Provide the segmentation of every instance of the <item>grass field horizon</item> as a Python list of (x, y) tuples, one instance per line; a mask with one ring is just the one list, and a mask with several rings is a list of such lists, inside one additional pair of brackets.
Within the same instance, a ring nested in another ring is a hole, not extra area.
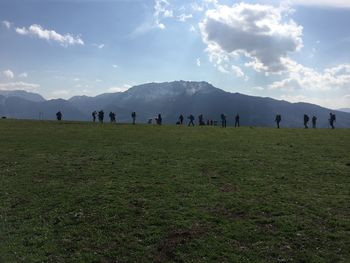
[(1, 182), (0, 201), (0, 262), (350, 262), (350, 194), (350, 129), (302, 129), (243, 127), (239, 128), (164, 126), (73, 122), (13, 120), (0, 120), (0, 178)]

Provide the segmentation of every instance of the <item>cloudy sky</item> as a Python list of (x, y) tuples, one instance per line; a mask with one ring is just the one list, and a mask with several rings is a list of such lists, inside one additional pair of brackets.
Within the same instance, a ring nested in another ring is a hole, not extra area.
[(109, 92), (123, 91), (136, 84), (180, 80), (203, 80), (227, 91), (287, 100), (310, 102), (333, 108), (350, 107), (350, 0), (344, 0), (248, 0), (244, 1), (224, 0), (85, 0), (0, 0), (0, 90), (22, 89), (39, 93), (48, 98), (68, 98), (78, 94), (93, 95)]

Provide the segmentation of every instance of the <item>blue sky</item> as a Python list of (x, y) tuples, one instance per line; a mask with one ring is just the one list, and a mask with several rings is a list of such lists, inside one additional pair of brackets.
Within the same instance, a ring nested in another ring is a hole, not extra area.
[(150, 82), (158, 82), (178, 80), (189, 80), (208, 81), (217, 87), (228, 91), (287, 100), (292, 102), (305, 101), (333, 108), (350, 107), (350, 7), (350, 0), (292, 0), (288, 1), (260, 0), (240, 1), (218, 0), (131, 0), (127, 1), (41, 0), (1, 0), (0, 8), (0, 90), (22, 89), (39, 93), (48, 98), (68, 98), (75, 95), (95, 95), (107, 92), (123, 91), (134, 85)]

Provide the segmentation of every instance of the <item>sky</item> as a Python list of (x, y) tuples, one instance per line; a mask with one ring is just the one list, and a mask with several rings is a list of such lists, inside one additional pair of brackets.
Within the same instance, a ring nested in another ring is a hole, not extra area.
[(48, 0), (0, 0), (0, 90), (25, 90), (38, 93), (47, 98), (69, 98), (76, 95), (94, 96), (102, 93), (124, 91), (135, 85), (151, 82), (162, 82), (178, 80), (206, 81), (226, 91), (285, 100), (292, 102), (304, 101), (335, 109), (350, 107), (350, 0), (344, 0), (248, 0), (242, 1), (224, 0)]

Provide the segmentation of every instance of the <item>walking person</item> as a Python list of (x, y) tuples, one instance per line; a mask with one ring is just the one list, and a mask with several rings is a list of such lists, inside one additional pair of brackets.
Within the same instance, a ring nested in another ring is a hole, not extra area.
[(306, 114), (304, 114), (304, 125), (305, 129), (308, 129), (309, 116)]
[(277, 125), (278, 130), (280, 128), (281, 116), (280, 114), (277, 114), (275, 120), (276, 123)]
[(179, 116), (179, 124), (182, 125), (183, 123), (184, 118), (182, 114)]
[(92, 114), (93, 122), (96, 122), (97, 111), (93, 111)]
[(235, 117), (235, 127), (240, 127), (240, 117), (238, 113)]
[(330, 116), (329, 123), (332, 129), (335, 129), (334, 123), (336, 120), (336, 115), (332, 113), (330, 113)]
[(160, 113), (158, 114), (157, 123), (158, 125), (162, 125), (162, 117)]
[(100, 123), (102, 124), (104, 120), (104, 111), (102, 110), (101, 109), (98, 113), (98, 118)]
[(132, 118), (132, 122), (133, 120), (132, 124), (135, 125), (136, 121), (136, 112), (132, 112), (131, 116)]
[(188, 126), (193, 125), (191, 126), (195, 126), (194, 121), (195, 118), (194, 117), (191, 113), (190, 116), (187, 118), (190, 120), (188, 124)]
[(226, 115), (222, 113), (220, 116), (221, 116), (222, 127), (225, 128), (226, 128), (227, 123), (226, 116)]

